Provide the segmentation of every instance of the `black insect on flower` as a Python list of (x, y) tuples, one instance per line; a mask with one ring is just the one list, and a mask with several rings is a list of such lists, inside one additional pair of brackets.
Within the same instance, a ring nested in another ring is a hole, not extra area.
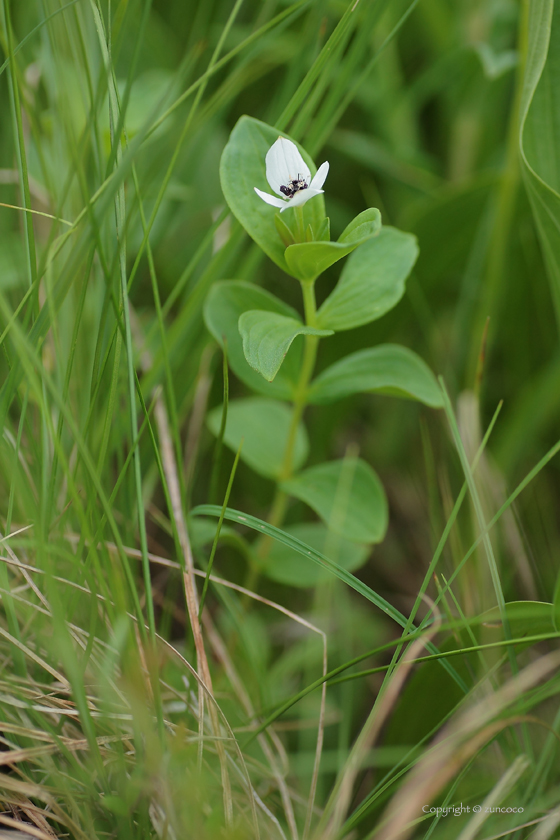
[(291, 179), (287, 185), (281, 185), (279, 188), (282, 193), (289, 198), (292, 198), (295, 193), (303, 190), (308, 189), (309, 185), (305, 179), (301, 177), (299, 173), (296, 179)]

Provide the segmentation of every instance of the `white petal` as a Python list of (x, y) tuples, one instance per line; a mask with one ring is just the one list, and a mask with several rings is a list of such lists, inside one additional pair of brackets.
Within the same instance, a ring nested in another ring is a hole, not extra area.
[(267, 180), (272, 189), (281, 196), (280, 186), (287, 186), (291, 180), (295, 180), (299, 177), (305, 179), (308, 183), (310, 176), (310, 171), (295, 144), (285, 138), (279, 137), (268, 151), (265, 159)]
[(321, 190), (326, 179), (329, 171), (329, 162), (324, 162), (319, 168), (316, 174), (309, 185), (310, 189)]
[(302, 206), (311, 198), (324, 192), (325, 191), (309, 188), (308, 189), (299, 191), (282, 207), (281, 212), (282, 212), (289, 207)]
[(258, 196), (268, 204), (277, 207), (283, 208), (287, 206), (287, 202), (270, 195), (256, 188), (254, 189)]

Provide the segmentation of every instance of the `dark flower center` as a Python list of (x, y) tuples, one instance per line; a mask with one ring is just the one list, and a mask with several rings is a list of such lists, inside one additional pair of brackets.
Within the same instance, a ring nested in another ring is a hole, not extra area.
[(297, 192), (307, 189), (308, 185), (306, 181), (298, 175), (298, 177), (289, 181), (288, 185), (284, 186), (285, 185), (280, 186), (280, 192), (288, 198), (292, 198)]

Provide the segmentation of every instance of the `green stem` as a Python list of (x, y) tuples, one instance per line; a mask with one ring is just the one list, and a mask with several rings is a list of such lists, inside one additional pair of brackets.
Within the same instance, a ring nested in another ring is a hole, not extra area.
[(307, 403), (308, 388), (315, 364), (319, 340), (318, 336), (308, 335), (305, 338), (304, 354), (300, 376), (294, 397), (293, 410), (280, 478), (281, 481), (290, 477), (292, 473), (292, 464), (298, 428)]
[(306, 326), (311, 327), (316, 327), (316, 303), (314, 283), (314, 279), (312, 282), (302, 282), (302, 287), (304, 307)]
[(297, 206), (293, 208), (296, 223), (297, 231), (297, 242), (302, 243), (306, 242), (305, 231), (305, 227), (303, 211), (303, 206)]
[[(314, 370), (318, 347), (319, 336), (307, 335), (305, 339), (304, 353), (300, 375), (294, 396), (293, 409), (281, 471), (279, 477), (279, 484), (291, 477), (293, 470), (293, 460), (298, 428), (307, 404), (308, 387)], [(280, 527), (284, 519), (288, 501), (288, 496), (278, 485), (267, 521), (275, 527)], [(314, 326), (316, 322), (316, 304), (314, 282), (302, 283), (303, 300), (306, 326)], [(270, 538), (265, 538), (261, 542), (257, 552), (260, 559), (265, 559), (270, 549), (271, 542)]]

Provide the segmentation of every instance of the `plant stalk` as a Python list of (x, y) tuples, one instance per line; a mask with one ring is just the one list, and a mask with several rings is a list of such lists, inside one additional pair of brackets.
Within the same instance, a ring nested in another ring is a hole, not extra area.
[[(312, 335), (306, 335), (305, 340), (303, 360), (299, 379), (294, 396), (292, 416), (279, 481), (269, 515), (268, 522), (276, 527), (280, 527), (284, 519), (287, 508), (288, 496), (280, 487), (280, 483), (291, 477), (293, 470), (293, 458), (299, 425), (307, 404), (308, 389), (315, 365), (318, 347), (319, 337)], [(305, 320), (307, 326), (316, 326), (316, 303), (314, 281), (311, 282), (302, 282), (302, 286)], [(270, 549), (271, 541), (268, 537), (261, 541), (257, 553), (260, 560), (265, 559)]]

